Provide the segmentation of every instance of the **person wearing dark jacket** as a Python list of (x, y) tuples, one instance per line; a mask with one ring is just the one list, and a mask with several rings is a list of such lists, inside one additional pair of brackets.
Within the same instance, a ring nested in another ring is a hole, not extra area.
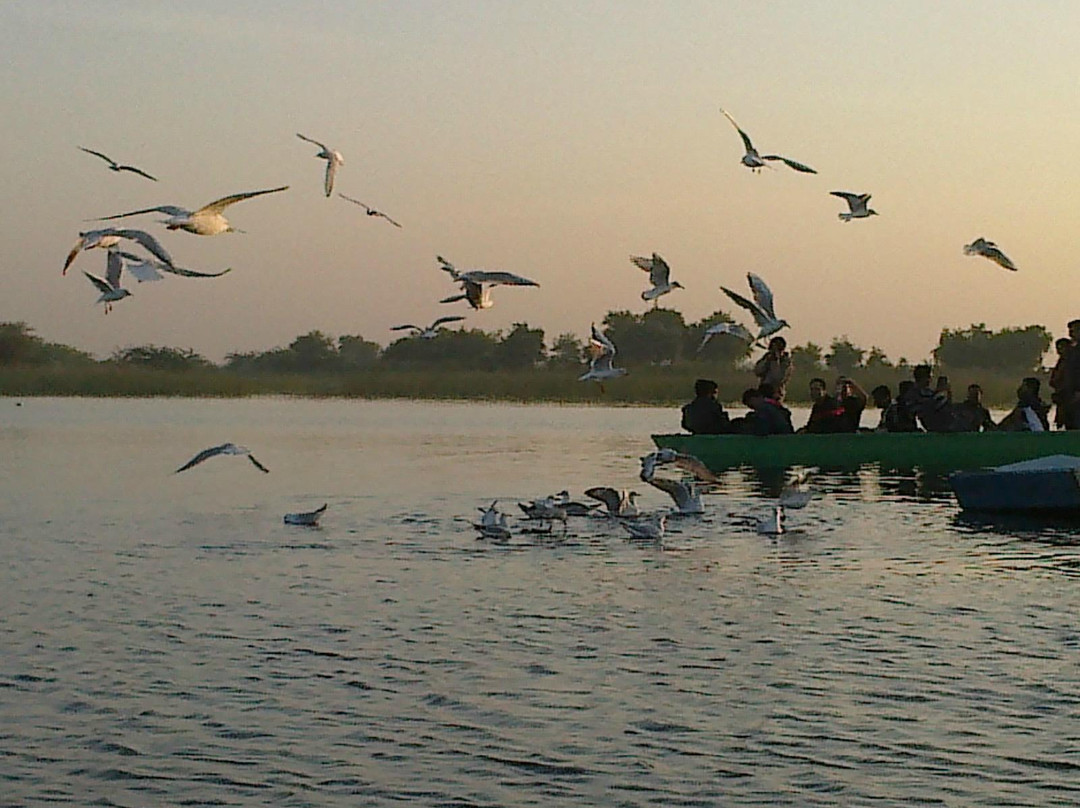
[(695, 399), (682, 407), (682, 428), (692, 434), (721, 434), (731, 432), (730, 418), (717, 399), (718, 386), (716, 382), (708, 379), (698, 379), (695, 383)]
[(761, 387), (745, 390), (741, 400), (751, 411), (744, 419), (744, 429), (746, 433), (760, 436), (790, 434), (794, 433), (790, 411), (771, 397), (772, 391), (766, 384)]

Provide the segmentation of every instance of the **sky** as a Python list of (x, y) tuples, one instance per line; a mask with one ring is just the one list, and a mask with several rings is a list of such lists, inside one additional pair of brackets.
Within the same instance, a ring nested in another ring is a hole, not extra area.
[[(744, 321), (718, 287), (745, 291), (747, 271), (770, 283), (791, 344), (828, 343), (837, 336), (914, 361), (929, 357), (943, 327), (1045, 325), (1057, 337), (1080, 312), (1071, 230), (1080, 218), (1080, 4), (1071, 1), (855, 3), (846, 1), (546, 0), (542, 2), (357, 2), (74, 0), (10, 0), (0, 4), (0, 104), (4, 147), (0, 152), (0, 322), (26, 321), (39, 336), (103, 356), (133, 344), (190, 348), (218, 362), (231, 352), (268, 351), (312, 330), (390, 343), (392, 325), (467, 313), (465, 326), (504, 331), (516, 323), (582, 336), (610, 310), (645, 311), (646, 277), (627, 257), (659, 252), (683, 285), (661, 301), (693, 323), (721, 308)], [(205, 237), (164, 229), (152, 215), (127, 220), (159, 237), (178, 265), (208, 271), (233, 267), (222, 279), (127, 283), (133, 294), (105, 316), (83, 271), (104, 274), (104, 251), (85, 251), (62, 278), (63, 259), (90, 218), (167, 203), (193, 209), (227, 194), (283, 186), (289, 191), (232, 205), (226, 215), (241, 232)], [(495, 288), (493, 309), (437, 302), (456, 291), (434, 256), (468, 269), (504, 270), (533, 278), (541, 288)], [(817, 176), (778, 167), (755, 174), (740, 164), (741, 142), (718, 108), (729, 110), (759, 148), (810, 164)], [(877, 217), (843, 224), (833, 189), (872, 194)], [(322, 195), (323, 163), (298, 131), (343, 153), (333, 199)], [(997, 243), (1021, 269), (1014, 274), (961, 250), (979, 235)], [(159, 177), (159, 183), (111, 170), (77, 147), (93, 148)], [(338, 190), (386, 212), (404, 225), (400, 231), (336, 196)]]

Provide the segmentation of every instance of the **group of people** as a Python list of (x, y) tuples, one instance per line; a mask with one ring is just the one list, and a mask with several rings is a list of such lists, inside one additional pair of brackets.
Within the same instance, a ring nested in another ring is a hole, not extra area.
[[(932, 367), (920, 364), (913, 369), (912, 379), (900, 382), (895, 398), (887, 385), (878, 385), (868, 395), (853, 378), (840, 376), (831, 394), (824, 379), (814, 377), (809, 384), (811, 411), (806, 424), (796, 431), (792, 423), (790, 410), (782, 404), (793, 365), (783, 337), (774, 337), (753, 369), (759, 385), (744, 392), (741, 400), (748, 409), (746, 414), (732, 419), (717, 400), (718, 383), (702, 378), (695, 383), (695, 399), (682, 408), (682, 429), (695, 434), (739, 434), (764, 435), (801, 433), (884, 432), (913, 432), (1048, 431), (1051, 427), (1049, 416), (1051, 406), (1040, 398), (1041, 383), (1037, 377), (1025, 377), (1018, 388), (1016, 406), (997, 423), (982, 402), (983, 391), (979, 384), (968, 385), (965, 399), (954, 403), (949, 378), (941, 375), (932, 385)], [(1061, 429), (1080, 429), (1080, 319), (1068, 323), (1069, 336), (1054, 343), (1059, 358), (1050, 376), (1051, 403), (1056, 405), (1054, 424)], [(870, 400), (881, 411), (878, 425), (871, 429), (861, 426), (862, 413)]]

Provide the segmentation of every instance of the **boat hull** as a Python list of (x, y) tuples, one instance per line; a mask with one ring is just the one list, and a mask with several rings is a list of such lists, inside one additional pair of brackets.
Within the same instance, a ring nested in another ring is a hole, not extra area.
[(835, 468), (853, 468), (871, 462), (887, 468), (920, 468), (947, 471), (978, 468), (1032, 459), (1053, 454), (1080, 454), (1080, 431), (1053, 432), (925, 433), (858, 433), (781, 435), (775, 436), (656, 434), (651, 437), (659, 448), (669, 448), (696, 456), (714, 471), (741, 466), (760, 468), (783, 468), (796, 465)]

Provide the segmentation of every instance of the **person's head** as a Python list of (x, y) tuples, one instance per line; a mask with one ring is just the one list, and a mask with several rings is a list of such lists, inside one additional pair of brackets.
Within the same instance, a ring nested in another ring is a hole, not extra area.
[(1035, 377), (1025, 377), (1022, 381), (1022, 385), (1030, 390), (1033, 396), (1037, 397), (1040, 393), (1041, 383), (1039, 379)]
[(836, 383), (837, 397), (840, 399), (846, 398), (852, 396), (854, 393), (854, 386), (851, 379), (845, 376), (839, 376)]
[(966, 401), (973, 404), (981, 405), (983, 392), (981, 386), (978, 384), (972, 383), (967, 388), (967, 394)]
[(1058, 355), (1063, 356), (1070, 350), (1073, 344), (1071, 339), (1066, 338), (1060, 338), (1055, 341), (1055, 348)]
[(742, 397), (742, 401), (744, 405), (751, 409), (756, 409), (764, 403), (764, 397), (759, 388), (751, 388), (744, 391)]
[(904, 380), (898, 383), (897, 398), (903, 398), (915, 385), (914, 381), (910, 380)]
[(716, 395), (718, 390), (718, 385), (715, 381), (708, 379), (699, 379), (695, 381), (694, 390), (696, 396), (701, 397), (712, 397)]
[(951, 391), (951, 387), (949, 379), (947, 376), (941, 375), (937, 379), (934, 391), (941, 392)]
[(823, 398), (826, 394), (827, 386), (825, 380), (821, 378), (812, 378), (809, 383), (809, 389), (811, 400), (812, 402), (816, 402)]
[(768, 352), (775, 355), (781, 355), (786, 349), (786, 341), (784, 337), (780, 336), (776, 336), (771, 339), (768, 345)]
[(1074, 319), (1067, 324), (1067, 326), (1069, 337), (1074, 343), (1080, 343), (1080, 319)]
[(776, 392), (775, 386), (771, 383), (767, 382), (760, 382), (758, 389), (759, 391), (764, 398), (775, 398)]
[(921, 388), (929, 387), (932, 374), (932, 367), (926, 363), (915, 366), (912, 373), (915, 385)]
[(875, 406), (881, 409), (885, 409), (891, 404), (892, 400), (890, 388), (886, 385), (878, 385), (871, 390), (871, 398)]

